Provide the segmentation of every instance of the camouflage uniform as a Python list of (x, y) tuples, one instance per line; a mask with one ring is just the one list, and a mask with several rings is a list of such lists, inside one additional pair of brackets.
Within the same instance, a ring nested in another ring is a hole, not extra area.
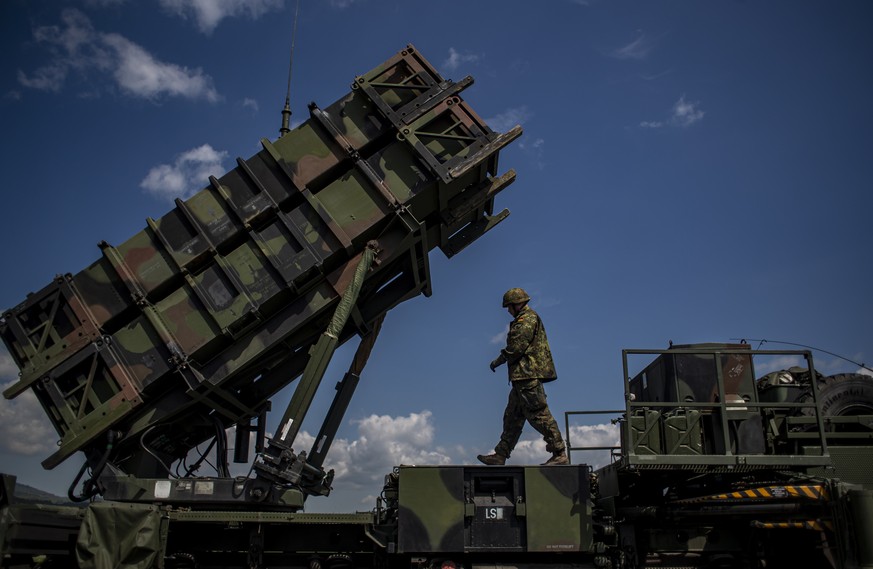
[(499, 442), (495, 449), (496, 453), (508, 458), (517, 443), (526, 420), (544, 437), (549, 453), (561, 453), (566, 449), (558, 426), (547, 405), (543, 382), (557, 377), (545, 330), (540, 318), (534, 310), (525, 305), (518, 313), (510, 325), (506, 346), (492, 364), (493, 368), (507, 362), (509, 379), (512, 386), (503, 419), (503, 431)]

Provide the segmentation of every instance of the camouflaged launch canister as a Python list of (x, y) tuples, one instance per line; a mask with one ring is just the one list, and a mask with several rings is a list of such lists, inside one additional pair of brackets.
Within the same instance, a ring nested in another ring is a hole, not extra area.
[(299, 375), (307, 364), (309, 350), (322, 332), (351, 279), (367, 242), (376, 241), (377, 255), (339, 342), (367, 332), (378, 317), (403, 300), (431, 292), (428, 253), (435, 246), (451, 257), (506, 217), (508, 210), (493, 215), (494, 196), (515, 180), (514, 171), (497, 176), (498, 151), (521, 134), (520, 126), (504, 134), (494, 133), (458, 95), (474, 81), (469, 76), (457, 83), (444, 79), (411, 45), (371, 71), (354, 78), (350, 92), (324, 110), (311, 103), (307, 121), (275, 141), (262, 140), (263, 149), (250, 159), (237, 159), (236, 167), (187, 200), (177, 200), (174, 209), (119, 245), (101, 244), (102, 257), (76, 274), (62, 276), (2, 315), (0, 334), (21, 371), (20, 380), (3, 393), (8, 399), (32, 388), (60, 436), (59, 449), (42, 464), (51, 469), (78, 450), (105, 452), (107, 431), (121, 433), (111, 448), (110, 463), (137, 476), (167, 475), (156, 457), (170, 464), (222, 428), (258, 417), (272, 395)]

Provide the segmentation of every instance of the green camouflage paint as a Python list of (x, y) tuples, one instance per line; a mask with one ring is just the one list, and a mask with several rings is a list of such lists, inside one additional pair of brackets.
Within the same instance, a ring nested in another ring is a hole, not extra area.
[(589, 491), (589, 468), (585, 465), (568, 466), (506, 466), (502, 467), (440, 466), (402, 466), (398, 468), (397, 484), (398, 502), (398, 552), (411, 554), (449, 553), (516, 553), (541, 552), (555, 554), (576, 554), (590, 551), (593, 545), (592, 506)]
[(186, 422), (186, 417), (207, 415), (217, 408), (224, 427), (250, 420), (275, 392), (299, 375), (309, 351), (349, 283), (350, 271), (368, 241), (377, 240), (378, 261), (369, 272), (357, 305), (357, 316), (340, 332), (339, 343), (367, 330), (375, 320), (399, 302), (431, 291), (427, 254), (436, 246), (451, 256), (509, 214), (491, 215), (495, 194), (515, 178), (511, 170), (495, 184), (498, 151), (522, 133), (518, 127), (504, 135), (492, 132), (458, 95), (473, 82), (469, 77), (456, 84), (446, 80), (410, 45), (378, 67), (355, 78), (350, 92), (322, 110), (312, 103), (307, 121), (275, 141), (262, 140), (262, 150), (220, 177), (187, 200), (176, 200), (174, 208), (116, 247), (101, 243), (102, 257), (77, 274), (64, 276), (3, 315), (0, 334), (22, 372), (21, 379), (4, 393), (11, 398), (39, 384), (38, 397), (62, 439), (60, 450), (45, 463), (55, 465), (79, 449), (102, 454), (108, 428), (122, 432), (111, 452), (130, 474), (154, 475), (154, 462), (139, 445), (139, 437), (149, 429), (155, 441), (151, 450), (169, 463), (211, 434)]
[(575, 552), (590, 551), (593, 541), (592, 506), (589, 494), (589, 472), (584, 467), (568, 469), (564, 467), (526, 467), (525, 472), (525, 499), (527, 522), (528, 551), (551, 552)]

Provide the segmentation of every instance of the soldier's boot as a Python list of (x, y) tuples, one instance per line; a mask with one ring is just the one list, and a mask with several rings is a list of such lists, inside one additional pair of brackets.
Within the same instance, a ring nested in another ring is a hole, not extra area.
[(487, 465), (504, 465), (506, 461), (506, 457), (498, 453), (494, 453), (487, 455), (477, 455), (477, 459), (481, 462)]
[(541, 465), (565, 465), (569, 464), (569, 460), (565, 450), (564, 450), (553, 453), (552, 457)]

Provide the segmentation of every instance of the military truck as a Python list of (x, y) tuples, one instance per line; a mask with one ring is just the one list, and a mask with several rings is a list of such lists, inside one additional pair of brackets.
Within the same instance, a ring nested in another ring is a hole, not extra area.
[[(1, 566), (126, 567), (492, 568), (642, 567), (771, 567), (799, 561), (842, 568), (871, 566), (873, 555), (865, 538), (873, 529), (869, 470), (852, 473), (847, 464), (870, 460), (871, 415), (866, 378), (832, 379), (831, 384), (852, 385), (846, 398), (828, 395), (828, 381), (816, 377), (810, 353), (802, 353), (808, 368), (755, 383), (752, 359), (763, 355), (744, 346), (706, 345), (640, 353), (656, 359), (631, 379), (625, 353), (625, 407), (615, 418), (623, 438), (607, 466), (399, 466), (388, 475), (372, 512), (319, 515), (303, 511), (307, 497), (329, 495), (334, 475), (322, 466), (387, 312), (401, 302), (432, 290), (428, 254), (436, 246), (451, 258), (508, 216), (507, 210), (494, 213), (495, 196), (515, 180), (514, 171), (498, 174), (498, 152), (522, 133), (519, 126), (504, 134), (493, 132), (459, 95), (473, 80), (446, 81), (411, 44), (371, 72), (355, 77), (349, 92), (324, 110), (311, 103), (308, 118), (226, 173), (118, 246), (101, 243), (101, 258), (76, 274), (63, 275), (2, 314), (0, 334), (22, 373), (4, 395), (10, 399), (31, 389), (59, 434), (58, 450), (42, 463), (48, 469), (81, 452), (86, 460), (68, 495), (88, 506), (30, 505), (15, 500), (14, 480), (6, 476), (0, 494)], [(296, 436), (336, 347), (356, 337), (360, 345), (311, 449), (295, 447)], [(293, 384), (294, 392), (273, 436), (266, 437), (266, 420), (274, 394)], [(247, 477), (230, 476), (227, 431), (235, 432), (234, 461), (248, 463), (252, 441), (256, 457)], [(197, 473), (207, 453), (214, 453), (216, 476)]]
[[(840, 568), (873, 566), (873, 417), (873, 377), (854, 373), (824, 377), (815, 371), (811, 351), (752, 350), (749, 344), (672, 345), (668, 350), (623, 350), (625, 408), (618, 410), (568, 412), (565, 421), (569, 435), (571, 421), (590, 415), (612, 415), (620, 430), (620, 444), (612, 449), (612, 460), (592, 473), (594, 519), (607, 529), (613, 540), (607, 550), (612, 567), (807, 567)], [(756, 376), (756, 366), (766, 368), (792, 357), (801, 365)], [(570, 441), (570, 452), (596, 449)]]

